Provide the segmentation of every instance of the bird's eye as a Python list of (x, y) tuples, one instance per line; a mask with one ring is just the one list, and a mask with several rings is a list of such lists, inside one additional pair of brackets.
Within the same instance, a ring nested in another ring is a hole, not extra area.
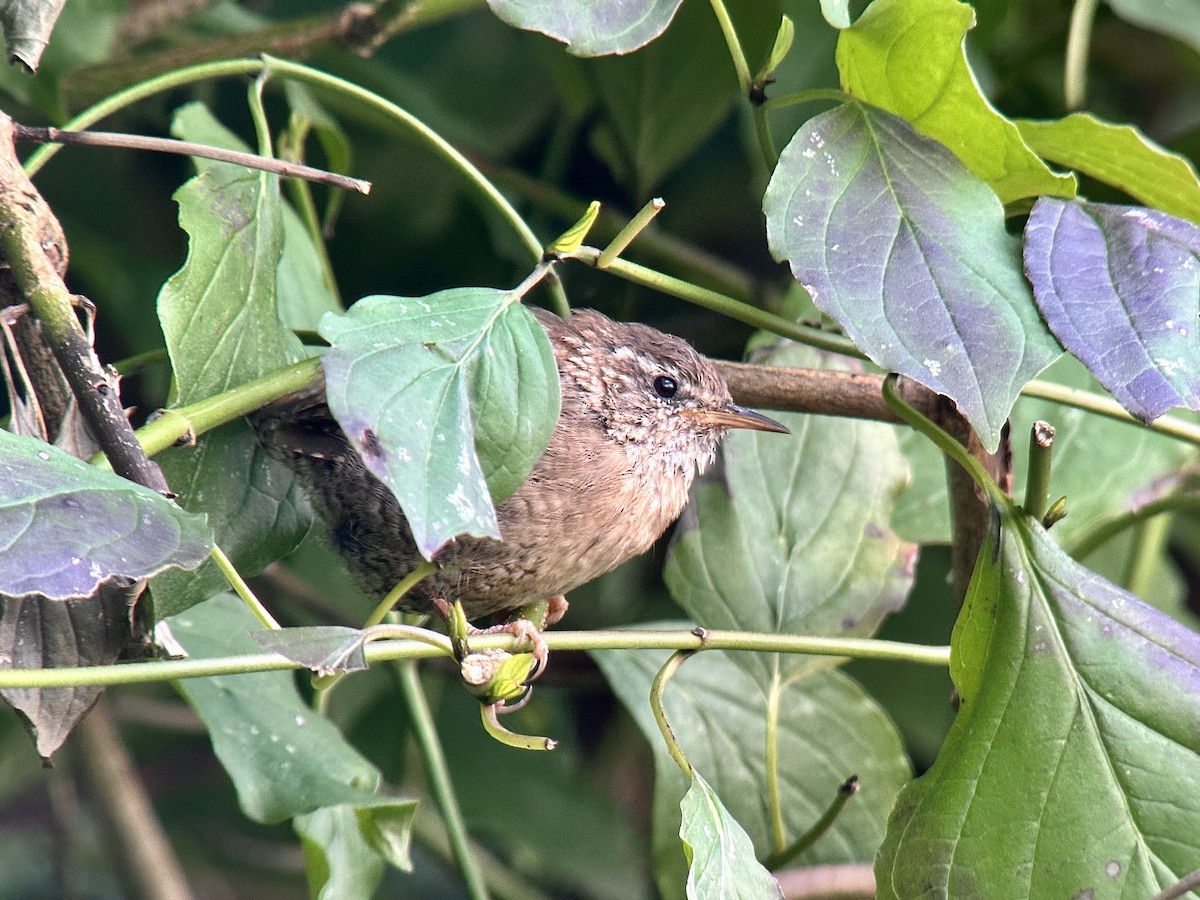
[(653, 385), (654, 390), (658, 396), (664, 399), (670, 399), (674, 397), (678, 390), (678, 384), (674, 379), (668, 376), (663, 375), (655, 378)]

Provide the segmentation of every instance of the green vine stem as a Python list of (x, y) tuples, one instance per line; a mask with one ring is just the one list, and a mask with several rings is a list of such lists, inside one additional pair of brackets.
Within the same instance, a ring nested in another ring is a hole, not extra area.
[[(343, 79), (295, 62), (271, 57), (244, 59), (204, 63), (160, 75), (123, 90), (89, 108), (64, 125), (64, 130), (83, 130), (103, 118), (134, 103), (155, 95), (198, 82), (220, 78), (254, 76), (266, 73), (288, 77), (350, 97), (396, 122), (419, 138), (438, 156), (459, 172), (479, 197), (498, 212), (514, 231), (536, 261), (543, 255), (543, 245), (522, 218), (503, 195), (468, 159), (438, 134), (406, 110), (378, 95)], [(32, 176), (58, 151), (58, 146), (44, 146), (33, 153), (25, 163), (25, 171)], [(569, 306), (560, 281), (553, 275), (547, 279), (557, 311), (569, 315)]]
[(1080, 409), (1118, 421), (1137, 425), (1200, 446), (1200, 424), (1169, 416), (1164, 416), (1149, 423), (1142, 422), (1131, 415), (1115, 400), (1089, 391), (1035, 379), (1024, 386), (1021, 391), (1022, 396), (1033, 397)]
[(1039, 420), (1031, 426), (1029, 449), (1029, 459), (1024, 506), (1027, 513), (1038, 521), (1044, 520), (1049, 503), (1052, 449), (1055, 430), (1049, 423)]
[(595, 264), (597, 268), (603, 269), (609, 267), (633, 241), (651, 222), (665, 206), (665, 200), (656, 197), (650, 201), (623, 227), (598, 256)]
[(232, 562), (218, 545), (214, 545), (210, 555), (213, 561), (225, 576), (234, 590), (248, 608), (267, 629), (276, 630), (282, 628), (253, 592), (238, 572)]
[(986, 495), (995, 507), (1004, 508), (1011, 502), (987, 473), (977, 459), (972, 456), (963, 445), (925, 416), (903, 400), (896, 387), (900, 376), (893, 374), (884, 379), (883, 390), (884, 400), (904, 421), (931, 440), (943, 453), (959, 464)]
[(1067, 39), (1064, 72), (1064, 104), (1067, 110), (1074, 110), (1083, 106), (1086, 100), (1087, 86), (1087, 66), (1093, 23), (1100, 0), (1075, 0), (1071, 14)]
[(411, 589), (438, 569), (437, 564), (424, 559), (417, 567), (394, 586), (377, 606), (365, 622), (364, 629), (369, 629), (380, 625), (396, 605)]
[(1163, 514), (1177, 511), (1200, 512), (1200, 495), (1192, 493), (1167, 496), (1147, 503), (1134, 510), (1127, 512), (1096, 525), (1079, 537), (1070, 550), (1070, 555), (1077, 560), (1082, 560), (1097, 550), (1105, 543), (1123, 531), (1140, 523)]
[(468, 894), (474, 900), (486, 900), (489, 896), (483, 876), (472, 854), (467, 831), (444, 753), (420, 678), (415, 660), (408, 660), (396, 666), (398, 679), (424, 763), (432, 794), (443, 819), (454, 856), (465, 882)]
[[(616, 259), (604, 270), (624, 279), (659, 291), (748, 324), (813, 347), (858, 358), (865, 357), (849, 338), (800, 324), (730, 297), (623, 259)], [(584, 246), (568, 257), (595, 267), (602, 252), (593, 247)]]
[(764, 112), (791, 106), (815, 102), (825, 102), (844, 103), (853, 99), (850, 95), (838, 89), (826, 88), (797, 91), (766, 100), (763, 105)]
[(784, 849), (769, 856), (763, 861), (764, 867), (771, 871), (775, 871), (785, 866), (813, 845), (831, 828), (851, 798), (860, 791), (858, 776), (852, 776), (839, 787), (834, 800), (814, 825), (793, 843)]
[(668, 721), (663, 703), (665, 690), (667, 684), (682, 664), (696, 652), (695, 650), (681, 649), (672, 654), (658, 671), (651, 686), (650, 703), (653, 714), (669, 753), (687, 779), (691, 780), (693, 776), (693, 769), (683, 752)]
[[(550, 650), (656, 649), (683, 650), (716, 649), (791, 653), (904, 662), (942, 667), (949, 666), (950, 647), (857, 638), (837, 638), (716, 630), (706, 630), (702, 636), (687, 630), (608, 630), (600, 631), (549, 631), (542, 634)], [(165, 660), (70, 668), (0, 670), (0, 689), (114, 685), (158, 682), (188, 678), (305, 668), (300, 664), (273, 652), (204, 659)], [(368, 664), (444, 656), (444, 647), (408, 640), (372, 642), (363, 649)], [(495, 650), (519, 651), (517, 640), (510, 634), (472, 636), (473, 651)]]
[[(135, 434), (147, 454), (152, 456), (174, 445), (181, 440), (191, 440), (222, 425), (251, 413), (271, 402), (305, 387), (316, 377), (320, 366), (320, 359), (313, 357), (295, 363), (216, 395), (186, 406), (163, 410), (157, 418), (138, 429)], [(101, 457), (91, 459), (94, 464), (104, 466), (107, 462)]]
[(1161, 568), (1170, 534), (1173, 517), (1169, 515), (1165, 515), (1143, 521), (1134, 529), (1129, 554), (1122, 577), (1122, 584), (1130, 592), (1141, 597), (1149, 597), (1153, 588), (1154, 576)]

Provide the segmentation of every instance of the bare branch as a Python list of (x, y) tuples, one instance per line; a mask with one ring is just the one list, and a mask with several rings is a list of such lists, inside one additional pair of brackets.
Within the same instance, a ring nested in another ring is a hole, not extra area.
[(111, 132), (67, 131), (52, 127), (32, 127), (14, 123), (15, 139), (40, 143), (56, 143), (152, 151), (204, 158), (233, 164), (355, 191), (365, 195), (371, 191), (370, 182), (292, 162), (180, 140)]

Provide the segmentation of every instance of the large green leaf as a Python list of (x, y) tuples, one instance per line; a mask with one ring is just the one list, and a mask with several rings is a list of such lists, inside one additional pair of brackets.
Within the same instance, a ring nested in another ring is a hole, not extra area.
[(899, 796), (876, 867), (880, 897), (942, 896), (1039, 897), (1149, 897), (1200, 866), (1200, 796), (1185, 787), (1200, 780), (1200, 636), (1072, 561), (1036, 523), (1010, 505), (998, 512), (993, 540), (983, 550), (952, 642), (952, 672), (961, 700), (960, 712), (934, 766)]
[(1016, 120), (1023, 139), (1041, 156), (1116, 187), (1146, 205), (1200, 224), (1200, 177), (1191, 161), (1158, 145), (1133, 126), (1111, 124), (1086, 113), (1075, 113), (1057, 121)]
[[(289, 671), (281, 671), (190, 679), (179, 682), (179, 688), (207, 726), (216, 754), (234, 782), (242, 810), (255, 821), (274, 822), (325, 807), (347, 805), (359, 808), (394, 805), (399, 798), (379, 794), (380, 772), (348, 744), (334, 725), (304, 702)], [(261, 625), (237, 597), (224, 593), (167, 620), (172, 635), (192, 658), (200, 659), (261, 652), (249, 633)]]
[[(158, 311), (175, 377), (173, 401), (178, 405), (207, 398), (300, 358), (300, 342), (281, 325), (276, 308), (277, 275), (283, 251), (283, 230), (277, 177), (208, 161), (197, 164), (201, 172), (177, 190), (181, 225), (190, 237), (186, 264), (165, 283), (158, 299)], [(165, 473), (184, 508), (207, 511), (219, 544), (243, 572), (252, 573), (293, 549), (309, 526), (312, 517), (287, 468), (263, 452), (250, 426), (240, 421), (203, 437), (195, 448), (173, 449), (160, 458)], [(191, 576), (166, 575), (151, 586), (159, 611), (169, 615), (211, 595), (226, 584), (215, 566), (207, 565)], [(193, 104), (179, 110), (173, 130), (182, 137), (231, 144), (233, 140), (201, 105)]]
[(547, 335), (521, 301), (519, 292), (484, 288), (446, 290), (424, 298), (374, 296), (358, 301), (345, 316), (326, 315), (320, 331), (333, 345), (323, 359), (329, 407), (367, 465), (399, 498), (420, 551), (428, 558), (456, 534), (499, 536), (493, 505), (522, 484), (547, 444), (557, 422), (560, 401), (557, 368)]
[[(894, 429), (887, 425), (835, 418), (782, 414), (776, 417), (791, 429), (791, 437), (747, 432), (729, 434), (720, 449), (720, 462), (698, 484), (673, 539), (663, 576), (674, 598), (696, 623), (711, 628), (817, 635), (871, 635), (885, 614), (902, 606), (911, 584), (916, 548), (899, 540), (889, 528), (892, 505), (908, 480), (907, 466), (897, 447)], [(785, 678), (824, 662), (805, 656), (741, 654), (730, 657), (738, 664), (771, 667), (757, 676), (766, 682), (776, 669)], [(802, 367), (822, 364), (822, 354), (790, 344), (769, 356), (770, 364)]]
[(836, 53), (844, 91), (908, 120), (917, 130), (947, 146), (977, 176), (987, 182), (1005, 204), (1038, 195), (1075, 196), (1075, 177), (1053, 173), (1025, 144), (1016, 126), (1001, 114), (984, 97), (964, 54), (963, 40), (975, 21), (973, 8), (956, 0), (875, 0), (852, 26), (841, 31)]
[[(811, 671), (800, 677), (763, 682), (749, 673), (774, 668), (767, 660), (751, 667), (714, 650), (688, 661), (668, 684), (664, 706), (679, 743), (693, 767), (710, 775), (713, 789), (752, 840), (758, 857), (783, 848), (800, 836), (822, 815), (848, 777), (857, 774), (863, 786), (823, 838), (793, 862), (798, 865), (872, 860), (883, 835), (885, 820), (897, 793), (909, 777), (909, 767), (893, 724), (856, 682), (831, 669)], [(668, 755), (646, 700), (652, 680), (667, 654), (651, 651), (599, 651), (592, 654), (618, 696), (650, 742), (655, 757), (654, 852), (659, 887), (663, 896), (683, 896), (687, 872), (679, 840), (680, 803), (688, 786), (674, 760)]]
[(1003, 211), (993, 192), (944, 147), (914, 131), (906, 122), (880, 110), (852, 101), (807, 121), (784, 150), (764, 197), (769, 247), (776, 258), (788, 260), (793, 273), (821, 310), (837, 320), (865, 353), (883, 369), (903, 374), (952, 399), (979, 433), (986, 447), (994, 450), (1019, 389), (1061, 353), (1034, 306), (1032, 292), (1022, 273), (1019, 243), (1006, 232)]

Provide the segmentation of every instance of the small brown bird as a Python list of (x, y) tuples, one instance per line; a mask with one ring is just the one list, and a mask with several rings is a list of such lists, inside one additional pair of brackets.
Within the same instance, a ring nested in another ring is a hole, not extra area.
[[(460, 536), (435, 555), (440, 570), (411, 590), (400, 606), (409, 611), (431, 611), (434, 598), (461, 602), (469, 618), (513, 610), (532, 602), (556, 598), (647, 550), (683, 510), (693, 478), (712, 461), (719, 441), (730, 427), (787, 432), (778, 422), (733, 404), (725, 382), (712, 363), (683, 341), (644, 325), (618, 323), (592, 310), (580, 310), (567, 321), (543, 310), (532, 309), (551, 340), (560, 377), (562, 401), (560, 417), (551, 441), (524, 484), (496, 508), (502, 540)], [(294, 470), (329, 527), (331, 541), (365, 591), (380, 598), (422, 561), (393, 492), (368, 471), (327, 408), (322, 378), (307, 388), (266, 408), (255, 421), (262, 441)]]

